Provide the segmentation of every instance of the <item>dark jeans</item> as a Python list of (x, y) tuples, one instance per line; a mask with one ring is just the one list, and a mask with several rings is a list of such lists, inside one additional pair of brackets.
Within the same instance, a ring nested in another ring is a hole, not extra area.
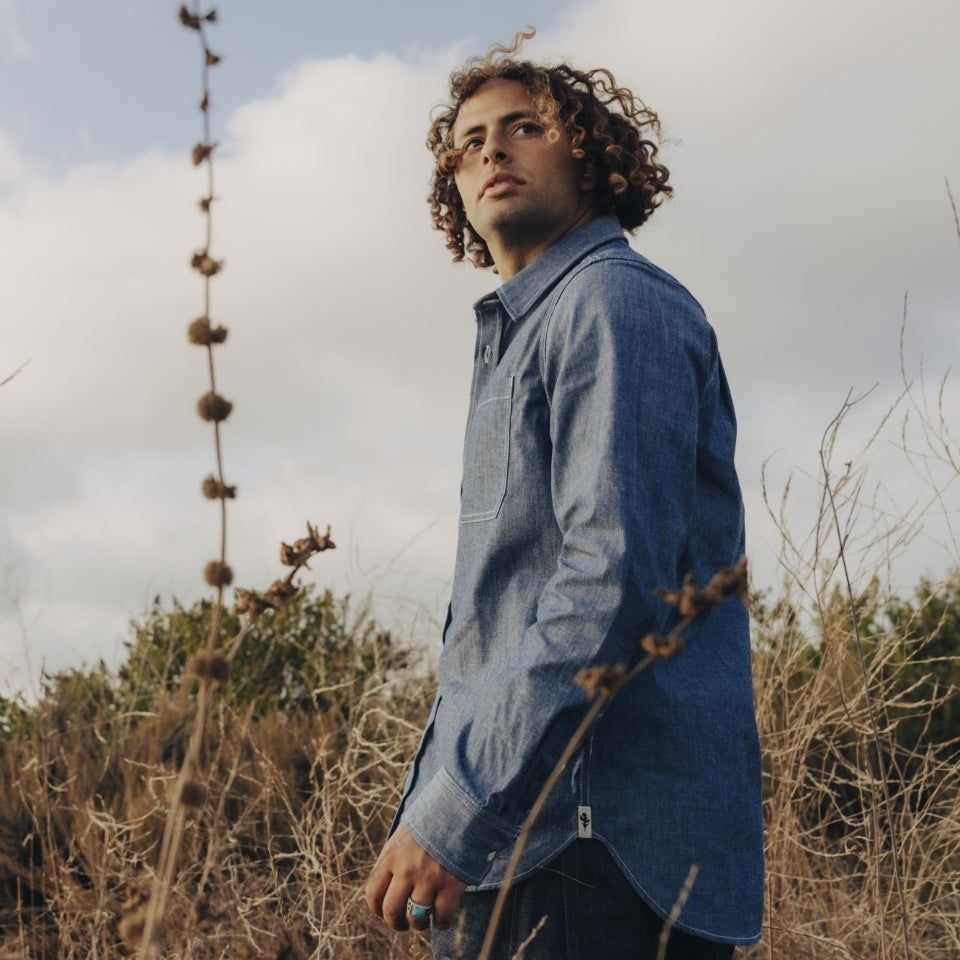
[[(597, 840), (578, 840), (551, 863), (510, 890), (499, 926), (491, 960), (619, 960), (656, 960), (663, 922), (636, 894), (605, 847)], [(465, 893), (453, 925), (448, 931), (433, 930), (432, 941), (435, 960), (477, 960), (498, 891)], [(675, 929), (670, 932), (666, 953), (667, 960), (731, 960), (735, 947), (698, 938)], [(546, 921), (522, 952), (517, 952), (545, 915)]]

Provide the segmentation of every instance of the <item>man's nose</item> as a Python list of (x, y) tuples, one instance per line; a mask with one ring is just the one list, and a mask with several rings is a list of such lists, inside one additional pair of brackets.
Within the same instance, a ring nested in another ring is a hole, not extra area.
[(484, 163), (502, 162), (508, 158), (508, 153), (506, 149), (506, 145), (500, 134), (490, 134), (485, 141), (482, 154)]

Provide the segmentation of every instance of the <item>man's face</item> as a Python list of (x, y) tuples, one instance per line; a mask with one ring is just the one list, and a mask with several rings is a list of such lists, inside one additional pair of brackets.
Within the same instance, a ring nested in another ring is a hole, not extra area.
[(508, 251), (514, 260), (519, 253), (519, 268), (532, 260), (555, 240), (592, 215), (592, 184), (583, 179), (567, 133), (559, 129), (557, 138), (550, 138), (525, 87), (519, 81), (495, 79), (486, 82), (461, 105), (453, 130), (453, 146), (462, 151), (454, 177), (468, 219), (475, 232), (485, 240), (496, 263), (503, 273), (500, 254)]

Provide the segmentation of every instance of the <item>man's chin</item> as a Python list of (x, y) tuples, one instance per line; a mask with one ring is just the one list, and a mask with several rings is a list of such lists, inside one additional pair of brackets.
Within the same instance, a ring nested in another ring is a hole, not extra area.
[(550, 218), (543, 215), (542, 211), (529, 209), (519, 204), (505, 204), (494, 209), (486, 220), (485, 228), (489, 234), (497, 234), (502, 244), (512, 247), (526, 244), (539, 238), (548, 230)]

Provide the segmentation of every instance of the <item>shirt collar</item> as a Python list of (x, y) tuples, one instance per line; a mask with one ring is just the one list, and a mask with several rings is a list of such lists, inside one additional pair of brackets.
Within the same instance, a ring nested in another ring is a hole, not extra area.
[[(590, 251), (613, 240), (627, 242), (616, 216), (608, 215), (593, 219), (561, 237), (538, 257), (506, 282), (495, 292), (511, 319), (515, 321), (527, 313), (547, 290)], [(476, 303), (477, 307), (493, 295), (488, 295)]]

